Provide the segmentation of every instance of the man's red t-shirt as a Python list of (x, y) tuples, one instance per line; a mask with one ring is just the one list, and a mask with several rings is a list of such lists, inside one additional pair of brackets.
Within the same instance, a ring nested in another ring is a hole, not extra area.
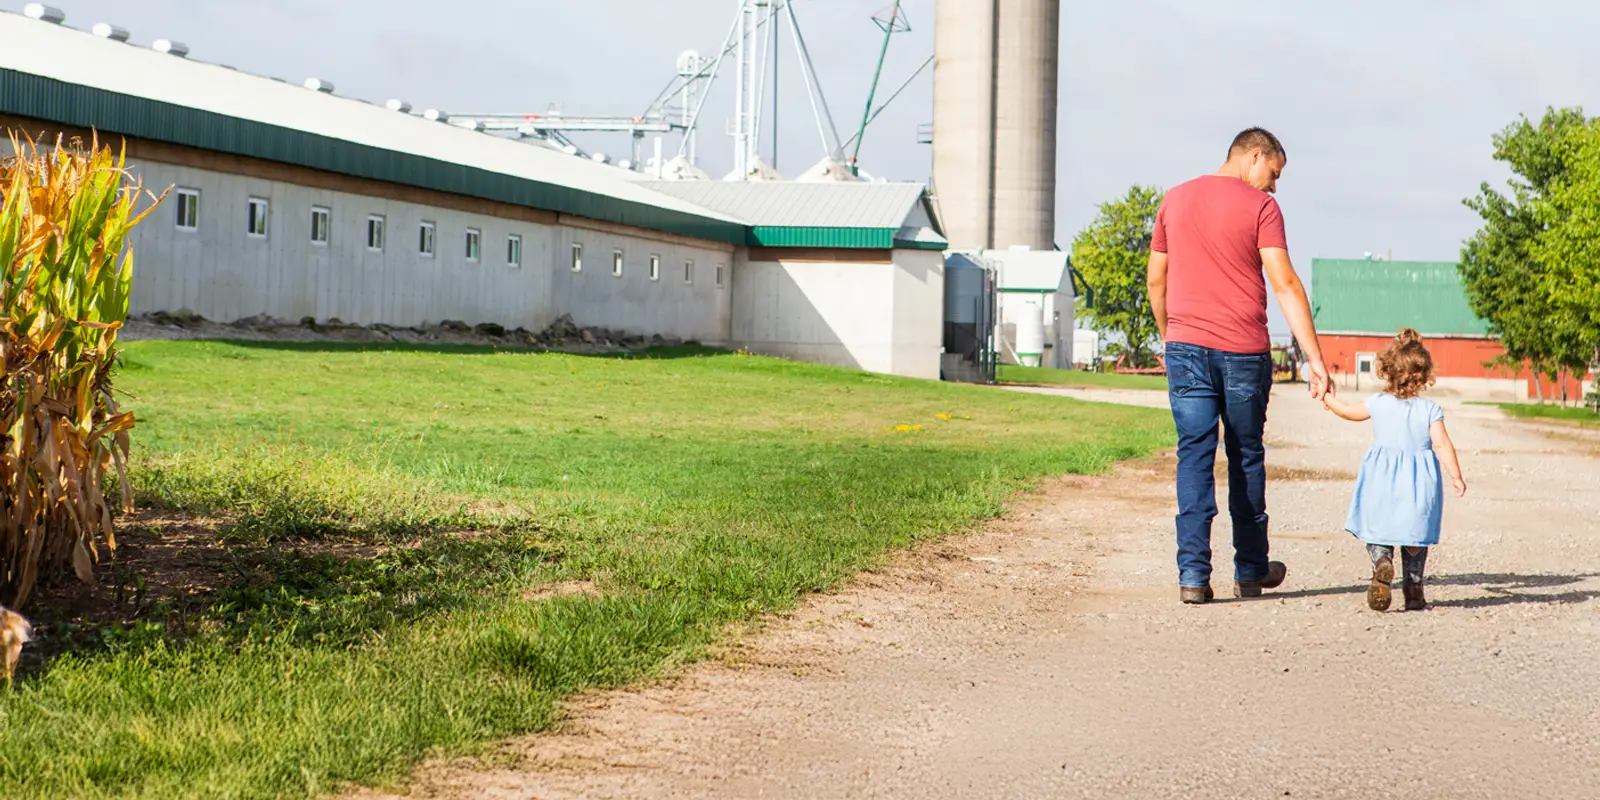
[(1287, 248), (1283, 217), (1274, 197), (1236, 178), (1211, 175), (1197, 178), (1168, 191), (1156, 217), (1150, 249), (1168, 254), (1167, 306), (1168, 320), (1167, 341), (1238, 353), (1265, 353), (1271, 349), (1267, 326), (1267, 298), (1260, 249)]

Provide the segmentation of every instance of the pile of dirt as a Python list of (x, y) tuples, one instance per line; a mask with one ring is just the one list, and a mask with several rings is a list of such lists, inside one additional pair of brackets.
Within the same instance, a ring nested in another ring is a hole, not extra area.
[(368, 325), (348, 324), (336, 318), (320, 321), (306, 316), (297, 323), (260, 314), (227, 323), (214, 322), (186, 309), (175, 311), (160, 311), (129, 318), (122, 331), (123, 340), (175, 340), (220, 339), (295, 342), (355, 342), (420, 344), (466, 344), (590, 353), (677, 346), (685, 343), (680, 339), (658, 335), (651, 336), (599, 327), (581, 327), (568, 315), (563, 315), (538, 333), (519, 327), (512, 330), (494, 322), (472, 325), (456, 320), (444, 320), (434, 324), (406, 327), (378, 324)]

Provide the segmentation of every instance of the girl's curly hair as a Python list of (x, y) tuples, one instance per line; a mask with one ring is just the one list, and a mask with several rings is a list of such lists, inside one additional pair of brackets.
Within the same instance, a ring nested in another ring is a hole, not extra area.
[(1390, 393), (1400, 399), (1410, 399), (1420, 395), (1435, 383), (1434, 367), (1431, 354), (1424, 344), (1422, 336), (1414, 328), (1403, 328), (1395, 339), (1378, 357), (1377, 376), (1388, 383)]

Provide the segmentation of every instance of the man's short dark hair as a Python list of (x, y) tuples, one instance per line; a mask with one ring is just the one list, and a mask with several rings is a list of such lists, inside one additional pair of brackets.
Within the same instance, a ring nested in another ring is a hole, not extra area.
[(1230, 147), (1230, 155), (1234, 153), (1246, 153), (1258, 149), (1269, 158), (1275, 156), (1286, 158), (1286, 152), (1278, 138), (1266, 129), (1258, 127), (1252, 127), (1241, 132), (1235, 137)]

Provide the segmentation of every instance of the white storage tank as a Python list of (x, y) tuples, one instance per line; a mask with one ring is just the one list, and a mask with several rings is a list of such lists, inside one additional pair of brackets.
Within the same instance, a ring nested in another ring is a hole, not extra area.
[(1096, 331), (1081, 329), (1075, 329), (1072, 333), (1073, 347), (1072, 351), (1074, 366), (1081, 368), (1092, 368), (1099, 358), (1099, 335)]
[(1044, 309), (1042, 300), (1028, 300), (1023, 303), (1017, 317), (1015, 339), (1015, 353), (1020, 365), (1034, 367), (1041, 366), (1045, 345)]

